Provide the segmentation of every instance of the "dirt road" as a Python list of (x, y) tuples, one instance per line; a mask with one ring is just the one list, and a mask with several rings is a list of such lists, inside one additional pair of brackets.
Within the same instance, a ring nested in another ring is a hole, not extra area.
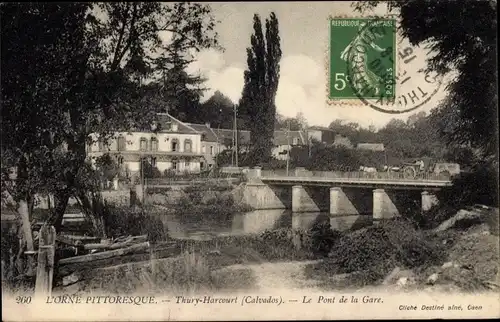
[(305, 273), (306, 266), (320, 261), (293, 261), (289, 262), (270, 263), (254, 264), (243, 264), (232, 265), (216, 271), (216, 274), (220, 276), (227, 284), (227, 280), (234, 279), (226, 288), (234, 288), (231, 286), (247, 286), (244, 288), (253, 290), (264, 291), (289, 290), (319, 290), (318, 281), (308, 279)]

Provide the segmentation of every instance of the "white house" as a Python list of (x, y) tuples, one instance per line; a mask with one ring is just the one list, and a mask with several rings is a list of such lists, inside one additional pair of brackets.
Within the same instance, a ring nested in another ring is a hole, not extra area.
[(290, 151), (293, 147), (300, 146), (304, 146), (308, 145), (307, 134), (302, 131), (291, 131), (278, 130), (274, 131), (273, 144), (272, 155), (277, 159), (282, 160), (286, 160)]
[(162, 173), (166, 170), (171, 170), (175, 172), (200, 172), (200, 165), (204, 159), (201, 150), (201, 133), (189, 125), (173, 117), (167, 113), (160, 113), (158, 116), (158, 123), (151, 127), (151, 130), (132, 130), (129, 132), (116, 132), (113, 138), (106, 143), (98, 139), (97, 135), (93, 135), (95, 143), (88, 147), (88, 156), (94, 160), (97, 157), (107, 153), (115, 157), (119, 165), (123, 167), (127, 173), (134, 174), (140, 171), (141, 160), (146, 160), (159, 169)]

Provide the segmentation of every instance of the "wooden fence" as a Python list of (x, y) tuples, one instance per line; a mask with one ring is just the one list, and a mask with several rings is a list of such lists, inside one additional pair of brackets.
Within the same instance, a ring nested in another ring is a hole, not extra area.
[(35, 288), (35, 296), (39, 298), (44, 298), (51, 295), (53, 282), (55, 249), (56, 235), (55, 227), (51, 226), (43, 225), (39, 232), (39, 240), (38, 257)]
[[(95, 237), (68, 235), (60, 235), (56, 237), (55, 227), (43, 225), (40, 230), (35, 292), (35, 298), (45, 298), (51, 295), (53, 286), (60, 288), (70, 287), (84, 281), (89, 270), (126, 263), (151, 260), (153, 277), (155, 274), (154, 260), (177, 255), (180, 251), (175, 242), (170, 241), (153, 243), (147, 240), (147, 235), (122, 237), (114, 240), (100, 239)], [(59, 250), (69, 249), (73, 250), (72, 256), (63, 257), (56, 261), (56, 242)], [(78, 256), (80, 252), (84, 253)]]

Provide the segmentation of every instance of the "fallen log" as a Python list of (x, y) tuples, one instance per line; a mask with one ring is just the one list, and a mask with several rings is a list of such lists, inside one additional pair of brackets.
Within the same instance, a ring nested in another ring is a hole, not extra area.
[(99, 268), (133, 262), (149, 260), (150, 255), (147, 251), (143, 253), (131, 254), (96, 260), (90, 262), (76, 263), (67, 264), (58, 267), (57, 272), (58, 280), (57, 285), (61, 284), (63, 278), (74, 273), (78, 272), (80, 276), (85, 276), (87, 272)]
[[(150, 260), (151, 254), (145, 251), (145, 252), (107, 258), (86, 262), (66, 264), (58, 267), (57, 271), (58, 279), (65, 277), (76, 272), (82, 272), (99, 268), (133, 262)], [(181, 248), (171, 244), (167, 245), (156, 246), (153, 250), (157, 259), (172, 257), (181, 254)], [(103, 254), (101, 253), (97, 253), (92, 255)]]
[(86, 250), (101, 249), (107, 249), (112, 250), (122, 248), (138, 243), (147, 241), (147, 235), (143, 235), (134, 237), (128, 239), (123, 242), (113, 243), (93, 243), (84, 245), (84, 249)]
[(101, 241), (100, 237), (87, 236), (71, 235), (66, 235), (62, 234), (57, 236), (57, 241), (72, 243), (79, 241), (83, 244), (90, 243), (97, 243)]
[(146, 250), (150, 247), (149, 242), (144, 242), (142, 243), (136, 244), (129, 247), (108, 251), (92, 254), (61, 259), (58, 263), (59, 265), (63, 265), (77, 263), (81, 263), (105, 259), (118, 256), (122, 256), (128, 254), (142, 252)]
[(62, 235), (58, 235), (56, 238), (56, 241), (60, 243), (76, 247), (83, 245), (81, 240), (72, 239)]

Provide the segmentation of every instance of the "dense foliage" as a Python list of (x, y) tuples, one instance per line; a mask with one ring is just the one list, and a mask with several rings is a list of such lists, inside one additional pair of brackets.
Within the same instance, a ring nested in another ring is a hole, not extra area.
[[(69, 4), (46, 3), (8, 4), (1, 6), (2, 54), (1, 66), (2, 122), (2, 166), (6, 172), (13, 166), (17, 166), (17, 178), (15, 188), (11, 184), (10, 192), (16, 200), (29, 200), (33, 193), (45, 189), (55, 194), (57, 202), (51, 221), (58, 230), (69, 197), (75, 195), (84, 199), (89, 169), (86, 163), (86, 146), (92, 139), (88, 134), (97, 133), (105, 138), (112, 136), (115, 129), (149, 126), (158, 111), (165, 111), (165, 103), (158, 103), (158, 97), (179, 99), (175, 106), (183, 109), (197, 94), (196, 89), (187, 89), (201, 82), (184, 73), (184, 69), (193, 59), (193, 53), (204, 48), (217, 47), (216, 35), (213, 31), (215, 23), (209, 6), (202, 4), (176, 3), (122, 3), (77, 3)], [(146, 78), (151, 82), (145, 85)]]
[[(428, 69), (443, 75), (453, 74), (453, 79), (448, 86), (449, 94), (443, 104), (433, 111), (431, 118), (436, 129), (447, 145), (453, 148), (468, 148), (471, 152), (466, 161), (471, 172), (457, 183), (458, 195), (453, 196), (455, 205), (473, 202), (485, 202), (498, 206), (498, 112), (497, 35), (497, 2), (488, 0), (458, 3), (450, 0), (426, 1), (385, 1), (383, 2), (392, 10), (400, 15), (402, 33), (414, 45), (429, 43), (431, 47), (432, 58), (428, 61)], [(355, 8), (362, 11), (373, 9), (380, 1), (355, 2)], [(461, 153), (455, 157), (463, 160), (464, 153)], [(488, 184), (482, 185), (484, 178), (489, 178)], [(478, 188), (471, 194), (472, 187)]]

